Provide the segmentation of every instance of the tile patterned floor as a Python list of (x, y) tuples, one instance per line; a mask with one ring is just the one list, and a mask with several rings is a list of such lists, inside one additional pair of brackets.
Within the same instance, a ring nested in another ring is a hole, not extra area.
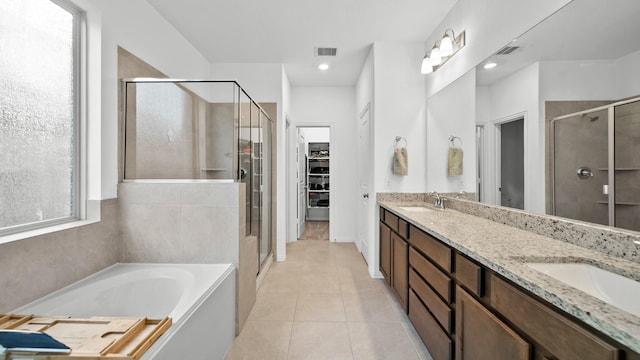
[(329, 240), (329, 221), (305, 221), (305, 230), (298, 240)]
[(256, 304), (242, 332), (235, 340), (226, 356), (226, 360), (247, 359), (323, 359), (386, 359), (432, 359), (384, 280), (372, 279), (368, 274), (365, 261), (353, 243), (334, 243), (326, 241), (298, 241), (287, 246), (287, 261), (272, 264), (259, 290)]

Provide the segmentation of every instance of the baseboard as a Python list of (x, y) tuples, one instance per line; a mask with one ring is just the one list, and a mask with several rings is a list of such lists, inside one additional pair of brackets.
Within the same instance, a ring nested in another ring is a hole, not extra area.
[(373, 274), (369, 274), (373, 277), (371, 278), (380, 279), (384, 279), (384, 276), (379, 270), (375, 270)]

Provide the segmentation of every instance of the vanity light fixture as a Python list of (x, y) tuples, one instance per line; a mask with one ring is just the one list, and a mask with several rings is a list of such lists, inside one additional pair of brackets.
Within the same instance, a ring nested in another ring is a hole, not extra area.
[(454, 31), (451, 29), (447, 29), (444, 34), (441, 40), (436, 41), (432, 49), (425, 53), (421, 66), (421, 74), (427, 74), (433, 72), (443, 65), (447, 61), (465, 45), (465, 33), (463, 30), (456, 38)]

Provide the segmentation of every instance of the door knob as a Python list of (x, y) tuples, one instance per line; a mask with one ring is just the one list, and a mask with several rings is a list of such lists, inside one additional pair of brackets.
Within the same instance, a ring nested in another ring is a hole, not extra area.
[(369, 198), (369, 194), (367, 193), (363, 193), (362, 197), (363, 195), (363, 198)]

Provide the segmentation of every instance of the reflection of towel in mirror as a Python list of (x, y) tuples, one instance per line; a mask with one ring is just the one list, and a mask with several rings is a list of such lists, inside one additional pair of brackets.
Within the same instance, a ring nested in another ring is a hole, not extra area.
[(407, 151), (406, 147), (397, 147), (394, 151), (393, 161), (392, 168), (392, 173), (395, 175), (404, 176), (408, 176), (408, 158)]
[(463, 171), (463, 152), (462, 148), (458, 147), (450, 147), (448, 153), (448, 165), (447, 172), (448, 176), (457, 176), (462, 175)]

